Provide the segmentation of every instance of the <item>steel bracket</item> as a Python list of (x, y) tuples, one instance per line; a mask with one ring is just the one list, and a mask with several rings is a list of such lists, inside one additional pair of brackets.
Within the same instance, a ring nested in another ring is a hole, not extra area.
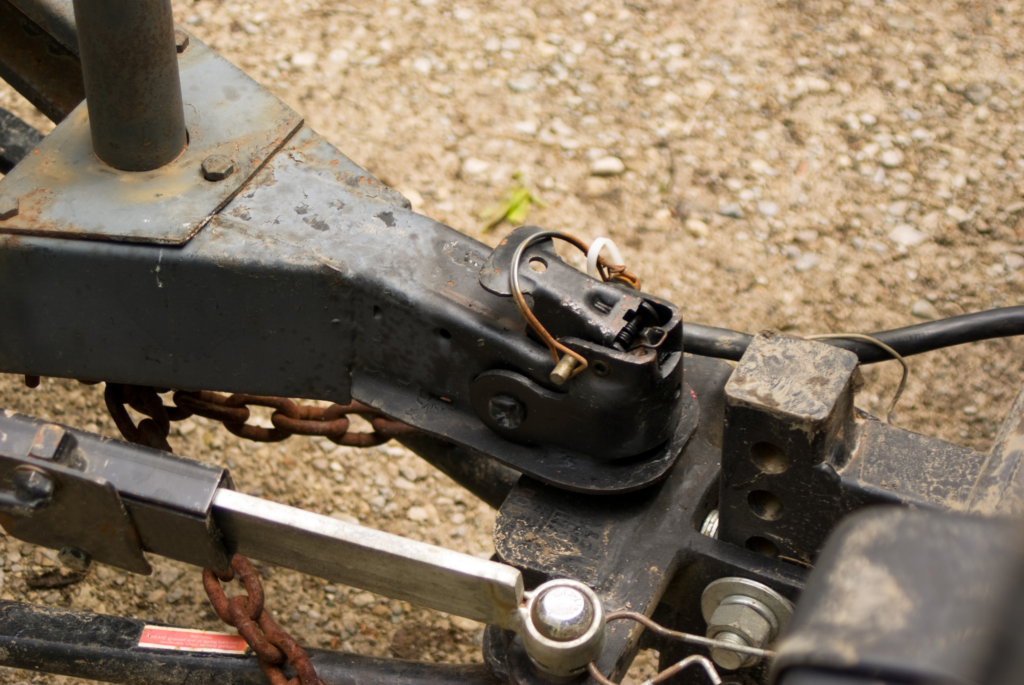
[[(9, 432), (0, 433), (0, 482), (5, 484), (0, 495), (0, 522), (7, 533), (21, 540), (55, 549), (80, 546), (87, 540), (87, 552), (95, 560), (137, 573), (148, 574), (152, 569), (143, 554), (139, 535), (115, 487), (103, 478), (84, 473), (82, 464), (75, 459), (76, 438), (56, 424), (41, 424), (27, 451), (24, 445), (7, 445), (16, 441)], [(38, 487), (34, 497), (19, 487), (19, 478), (30, 474), (51, 491), (45, 494)]]
[(152, 571), (142, 551), (169, 556), (204, 568), (227, 569), (228, 557), (209, 510), (218, 487), (230, 487), (230, 477), (224, 469), (194, 462), (149, 448), (131, 445), (3, 410), (0, 414), (0, 523), (11, 537), (56, 549), (74, 547), (87, 553), (95, 560), (144, 575)]
[[(19, 202), (18, 214), (0, 221), (0, 233), (109, 240), (151, 244), (178, 245), (185, 243), (244, 186), (300, 127), (302, 117), (194, 36), (189, 36), (188, 46), (178, 57), (189, 144), (179, 158), (154, 171), (132, 172), (116, 170), (101, 161), (93, 152), (87, 103), (80, 103), (31, 154), (0, 181), (0, 195), (14, 196)], [(203, 161), (212, 155), (223, 155), (233, 161), (234, 171), (221, 181), (208, 181), (204, 176)]]

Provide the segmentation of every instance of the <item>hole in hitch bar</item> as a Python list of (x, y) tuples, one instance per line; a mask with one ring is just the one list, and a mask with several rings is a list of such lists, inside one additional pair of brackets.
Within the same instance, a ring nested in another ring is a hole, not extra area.
[(547, 262), (542, 258), (538, 257), (534, 257), (529, 260), (529, 265), (532, 270), (539, 273), (544, 273), (547, 269)]
[(787, 454), (780, 448), (768, 442), (758, 442), (751, 446), (750, 453), (754, 462), (763, 473), (770, 474), (780, 474), (785, 472), (789, 468), (790, 460)]
[(776, 496), (770, 492), (763, 490), (754, 490), (748, 496), (748, 504), (753, 513), (760, 518), (767, 521), (773, 521), (781, 518), (784, 508), (782, 501)]
[(747, 539), (745, 546), (748, 550), (755, 552), (768, 557), (776, 557), (780, 554), (778, 546), (768, 539), (758, 536), (754, 536)]

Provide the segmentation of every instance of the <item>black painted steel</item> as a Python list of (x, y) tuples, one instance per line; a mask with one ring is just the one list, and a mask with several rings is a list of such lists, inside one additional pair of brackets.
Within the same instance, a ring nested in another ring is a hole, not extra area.
[[(137, 647), (145, 622), (138, 620), (0, 600), (0, 664), (7, 667), (34, 670), (124, 685), (263, 685), (267, 682), (254, 657), (180, 651), (156, 650)], [(499, 682), (483, 665), (462, 665), (418, 663), (316, 649), (306, 649), (318, 675), (326, 685), (436, 685), (444, 684), (495, 685)]]
[(723, 476), (720, 487), (720, 537), (728, 542), (774, 553), (811, 566), (827, 535), (844, 516), (868, 504), (893, 503), (940, 509), (965, 509), (986, 455), (966, 448), (884, 424), (854, 408), (854, 393), (857, 383), (857, 357), (852, 353), (820, 342), (808, 341), (767, 331), (755, 337), (726, 387), (725, 436), (722, 455)]
[[(51, 471), (55, 478), (77, 477), (77, 481), (66, 481), (67, 486), (77, 488), (81, 495), (71, 499), (63, 510), (43, 511), (25, 520), (0, 514), (6, 532), (22, 539), (59, 549), (63, 544), (82, 548), (98, 560), (142, 572), (149, 570), (117, 563), (124, 553), (108, 558), (99, 551), (116, 538), (131, 539), (138, 548), (204, 567), (226, 569), (228, 559), (210, 518), (210, 507), (217, 488), (231, 483), (226, 470), (150, 449), (16, 414), (0, 413), (0, 473), (6, 474), (20, 465)], [(63, 435), (62, 448), (50, 458), (39, 457), (36, 437), (53, 428)]]
[(52, 121), (60, 123), (85, 97), (80, 63), (76, 54), (69, 50), (39, 25), (23, 13), (8, 0), (0, 0), (0, 76)]
[[(347, 404), (351, 397), (444, 439), (488, 454), (517, 470), (560, 485), (589, 488), (585, 469), (533, 471), (533, 463), (570, 460), (586, 465), (586, 456), (570, 452), (579, 432), (553, 436), (543, 445), (514, 444), (485, 424), (474, 409), (471, 390), (476, 377), (495, 369), (506, 369), (548, 389), (551, 359), (545, 347), (526, 336), (525, 324), (511, 299), (490, 294), (479, 285), (478, 273), (491, 252), (485, 245), (408, 209), (408, 204), (306, 127), (205, 228), (180, 248), (26, 237), (0, 236), (0, 314), (10, 327), (0, 341), (0, 370), (193, 390), (201, 389), (326, 400)], [(679, 379), (671, 373), (627, 396), (614, 375), (569, 381), (563, 411), (584, 412), (604, 423), (614, 422), (625, 445), (639, 433), (643, 449), (665, 431), (648, 418), (661, 402), (661, 414), (680, 415)], [(583, 300), (593, 280), (576, 271), (563, 278), (564, 297)], [(693, 423), (680, 420), (669, 440), (683, 443)], [(567, 339), (587, 355), (597, 342)], [(657, 354), (638, 357), (652, 370)], [(74, 341), (74, 354), (67, 354), (68, 341)]]
[[(1005, 601), (1020, 582), (1017, 574), (1021, 562), (1020, 529), (1016, 522), (946, 513), (915, 511), (900, 507), (876, 507), (853, 516), (836, 529), (811, 576), (773, 666), (773, 676), (789, 684), (788, 672), (809, 669), (831, 670), (886, 681), (925, 683), (991, 683), (982, 677), (990, 657), (1006, 658), (1012, 655), (993, 652)], [(1012, 629), (1019, 633), (1017, 616)]]
[[(495, 546), (500, 559), (521, 569), (529, 587), (555, 577), (571, 577), (594, 587), (608, 611), (627, 609), (651, 614), (671, 628), (704, 634), (699, 602), (703, 587), (720, 576), (739, 575), (756, 579), (794, 599), (803, 585), (804, 569), (702, 535), (699, 530), (706, 516), (716, 506), (720, 447), (723, 388), (732, 368), (722, 361), (686, 355), (685, 377), (701, 407), (701, 424), (664, 482), (635, 493), (610, 498), (568, 493), (523, 477), (502, 505), (495, 526)], [(641, 643), (640, 625), (626, 620), (610, 623), (606, 650), (597, 665), (602, 672), (617, 679), (626, 672)], [(519, 639), (503, 639), (492, 628), (489, 659), (509, 672), (512, 683), (543, 683), (531, 669)], [(657, 644), (664, 654), (680, 654), (674, 646)], [(655, 642), (645, 638), (646, 646), (655, 646)]]
[(502, 464), (493, 458), (471, 449), (459, 446), (428, 435), (420, 434), (398, 438), (399, 442), (444, 473), (494, 509), (499, 508), (520, 477), (520, 473)]

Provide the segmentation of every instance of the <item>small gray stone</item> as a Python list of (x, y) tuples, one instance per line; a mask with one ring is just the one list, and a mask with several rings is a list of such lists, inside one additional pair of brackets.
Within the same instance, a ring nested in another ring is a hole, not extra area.
[(956, 205), (951, 205), (946, 210), (946, 214), (958, 223), (961, 223), (967, 221), (971, 218), (971, 214), (967, 211)]
[(904, 156), (903, 152), (897, 149), (890, 149), (883, 152), (880, 157), (880, 161), (882, 165), (888, 168), (894, 168), (900, 166), (904, 160)]
[(758, 211), (763, 215), (769, 217), (773, 217), (777, 215), (779, 211), (778, 205), (774, 202), (767, 200), (762, 200), (757, 203)]
[(974, 82), (967, 85), (963, 91), (963, 96), (974, 105), (980, 105), (987, 101), (992, 95), (992, 89), (984, 83)]
[(416, 58), (411, 65), (414, 70), (424, 75), (429, 74), (432, 69), (432, 63), (429, 58), (421, 56)]
[(933, 304), (926, 299), (918, 299), (913, 305), (911, 309), (911, 313), (914, 317), (926, 320), (936, 320), (942, 318), (941, 314)]
[(805, 252), (794, 261), (794, 269), (798, 272), (805, 272), (815, 268), (820, 264), (820, 257), (812, 252)]
[(372, 594), (368, 592), (363, 592), (352, 597), (351, 602), (355, 607), (361, 608), (369, 606), (376, 603), (376, 597)]
[(913, 31), (915, 28), (915, 22), (913, 17), (908, 14), (893, 14), (888, 16), (885, 20), (886, 25), (893, 29), (905, 31)]
[(1021, 269), (1024, 265), (1024, 256), (1016, 253), (1008, 253), (1004, 256), (1004, 260), (1007, 270), (1014, 271)]
[(591, 174), (595, 176), (615, 176), (621, 174), (625, 171), (625, 165), (623, 161), (617, 157), (611, 155), (594, 160), (591, 165)]
[(887, 213), (896, 217), (901, 217), (905, 215), (909, 209), (909, 202), (905, 201), (898, 201), (890, 204), (887, 209)]
[(166, 588), (170, 588), (182, 575), (182, 571), (177, 568), (171, 567), (165, 569), (158, 574), (157, 578), (158, 582)]
[(699, 238), (707, 237), (709, 233), (709, 229), (706, 223), (698, 219), (687, 219), (684, 225), (687, 231)]
[(425, 521), (430, 517), (426, 509), (422, 507), (415, 506), (408, 509), (407, 514), (407, 518), (412, 521), (419, 522)]
[(462, 169), (465, 174), (472, 175), (477, 175), (487, 170), (490, 165), (488, 162), (476, 158), (470, 157), (463, 162)]
[(540, 76), (538, 73), (530, 71), (514, 78), (510, 78), (507, 82), (509, 89), (517, 93), (526, 93), (534, 90), (539, 86)]
[(818, 231), (811, 229), (807, 229), (796, 232), (795, 236), (796, 240), (803, 243), (811, 243), (819, 237)]
[(920, 231), (908, 224), (899, 224), (888, 235), (889, 239), (896, 243), (905, 247), (914, 247), (924, 242), (928, 238), (927, 234)]
[(743, 211), (738, 203), (731, 203), (719, 207), (718, 214), (728, 218), (739, 219), (743, 219), (744, 217)]

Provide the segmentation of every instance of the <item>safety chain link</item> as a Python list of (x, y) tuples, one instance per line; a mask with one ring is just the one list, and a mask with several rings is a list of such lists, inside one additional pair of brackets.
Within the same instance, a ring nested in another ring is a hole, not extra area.
[[(307, 653), (291, 636), (280, 628), (264, 607), (264, 591), (257, 571), (245, 556), (235, 555), (228, 570), (220, 575), (209, 569), (203, 570), (203, 585), (216, 613), (222, 621), (236, 629), (256, 655), (260, 668), (273, 685), (323, 685), (315, 670)], [(220, 582), (229, 582), (234, 578), (236, 571), (247, 593), (228, 598)], [(290, 679), (286, 678), (280, 666), (286, 662), (296, 670), (297, 676)]]
[[(339, 445), (369, 447), (381, 444), (393, 438), (416, 433), (416, 429), (357, 402), (342, 406), (335, 404), (325, 407), (298, 404), (285, 398), (237, 394), (227, 396), (208, 391), (189, 392), (177, 391), (173, 396), (175, 407), (165, 406), (159, 394), (167, 391), (151, 387), (107, 383), (104, 396), (108, 410), (122, 435), (131, 442), (171, 452), (168, 438), (171, 422), (197, 415), (220, 422), (234, 435), (259, 442), (279, 442), (293, 435), (321, 436)], [(218, 574), (208, 568), (203, 571), (204, 588), (219, 618), (236, 629), (256, 655), (260, 668), (273, 685), (323, 685), (304, 649), (286, 632), (281, 629), (264, 607), (264, 592), (258, 573), (247, 558), (235, 554), (226, 573)], [(251, 415), (249, 406), (274, 407), (270, 429), (247, 423)], [(247, 593), (228, 599), (219, 581), (230, 582), (236, 571)], [(374, 429), (372, 433), (350, 432), (349, 414), (357, 414), (370, 421)], [(287, 661), (299, 674), (290, 680), (285, 677), (281, 667)], [(136, 425), (128, 413), (125, 404), (147, 417)]]
[[(229, 432), (243, 438), (260, 442), (278, 442), (295, 435), (324, 437), (336, 444), (357, 447), (371, 447), (382, 444), (391, 439), (417, 433), (417, 429), (387, 417), (377, 410), (357, 402), (346, 405), (333, 404), (327, 407), (298, 404), (287, 398), (242, 394), (224, 395), (208, 391), (189, 392), (177, 390), (173, 396), (175, 407), (166, 407), (158, 394), (167, 391), (150, 387), (107, 383), (105, 393), (105, 402), (115, 424), (126, 440), (170, 452), (167, 440), (171, 421), (179, 421), (197, 415), (222, 423)], [(251, 416), (249, 406), (263, 406), (275, 409), (271, 417), (272, 429), (247, 423)], [(350, 432), (349, 414), (356, 414), (371, 422), (373, 433)], [(136, 426), (125, 408), (126, 404), (147, 417)]]

